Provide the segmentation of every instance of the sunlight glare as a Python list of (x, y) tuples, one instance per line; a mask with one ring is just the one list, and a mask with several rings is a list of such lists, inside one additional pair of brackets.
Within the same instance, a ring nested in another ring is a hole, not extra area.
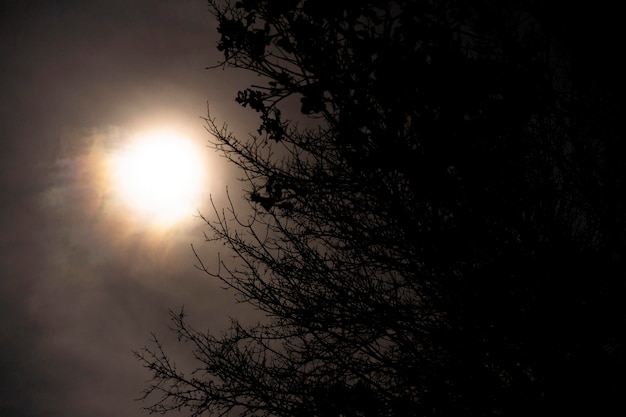
[(114, 161), (114, 187), (121, 198), (129, 208), (152, 221), (162, 224), (170, 224), (196, 212), (200, 192), (202, 187), (203, 169), (202, 159), (198, 153), (202, 151), (190, 141), (170, 131), (158, 131), (138, 136), (127, 148), (121, 151)]

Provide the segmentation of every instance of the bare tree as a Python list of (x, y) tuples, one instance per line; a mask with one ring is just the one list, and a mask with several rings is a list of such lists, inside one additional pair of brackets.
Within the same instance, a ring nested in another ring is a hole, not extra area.
[[(623, 370), (623, 275), (620, 202), (610, 196), (621, 187), (607, 153), (610, 127), (601, 128), (581, 111), (600, 113), (599, 105), (574, 85), (571, 74), (575, 66), (552, 36), (533, 3), (396, 1), (345, 2), (244, 0), (235, 3), (209, 0), (210, 11), (218, 20), (225, 66), (246, 69), (261, 76), (262, 84), (240, 91), (236, 101), (260, 114), (258, 134), (241, 140), (209, 116), (205, 121), (218, 149), (244, 172), (254, 216), (239, 216), (236, 203), (205, 218), (211, 238), (224, 242), (235, 257), (219, 260), (219, 269), (208, 269), (198, 255), (198, 267), (265, 314), (261, 324), (247, 327), (235, 321), (224, 335), (200, 332), (188, 326), (183, 313), (171, 315), (179, 339), (190, 343), (199, 367), (190, 375), (178, 371), (158, 339), (136, 355), (154, 376), (145, 393), (153, 413), (185, 408), (192, 415), (290, 416), (505, 415), (583, 407), (596, 410), (617, 404), (615, 393), (624, 386), (615, 370)], [(304, 128), (282, 116), (293, 99), (316, 126)]]

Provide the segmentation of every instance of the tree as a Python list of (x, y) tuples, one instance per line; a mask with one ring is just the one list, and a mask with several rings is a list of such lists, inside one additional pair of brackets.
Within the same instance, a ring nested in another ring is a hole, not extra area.
[[(178, 339), (190, 342), (199, 367), (190, 376), (178, 371), (158, 339), (136, 355), (154, 376), (144, 395), (153, 413), (185, 408), (192, 415), (284, 416), (515, 415), (548, 412), (625, 410), (620, 401), (624, 368), (624, 175), (619, 156), (623, 146), (613, 121), (615, 101), (583, 71), (582, 59), (569, 51), (571, 38), (557, 30), (552, 8), (532, 1), (365, 1), (356, 6), (352, 2), (243, 0), (237, 2), (209, 0), (210, 11), (218, 19), (223, 66), (241, 68), (260, 75), (262, 83), (240, 91), (236, 101), (260, 114), (258, 134), (246, 140), (235, 137), (209, 115), (205, 122), (217, 148), (244, 172), (254, 216), (242, 219), (234, 202), (226, 212), (215, 207), (215, 220), (205, 218), (213, 239), (223, 241), (236, 257), (212, 271), (198, 258), (200, 269), (219, 280), (266, 315), (260, 324), (249, 327), (234, 320), (228, 332), (217, 336), (190, 328), (183, 313), (171, 315)], [(295, 102), (312, 127), (304, 128), (282, 115)]]

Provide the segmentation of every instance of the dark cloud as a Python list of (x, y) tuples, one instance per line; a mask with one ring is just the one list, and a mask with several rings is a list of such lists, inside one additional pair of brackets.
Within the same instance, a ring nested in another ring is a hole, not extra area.
[[(217, 59), (215, 30), (204, 1), (109, 0), (105, 1), (35, 1), (3, 2), (1, 11), (0, 48), (4, 63), (0, 71), (0, 188), (0, 416), (142, 416), (136, 397), (148, 376), (133, 358), (131, 351), (148, 342), (151, 330), (166, 336), (169, 310), (184, 306), (200, 326), (219, 328), (234, 307), (232, 299), (193, 267), (194, 260), (189, 244), (194, 242), (211, 261), (216, 249), (203, 243), (201, 220), (194, 218), (178, 227), (160, 232), (116, 204), (102, 176), (102, 163), (133, 130), (152, 125), (174, 125), (198, 143), (208, 140), (201, 121), (208, 100), (214, 115), (242, 129), (252, 116), (242, 116), (233, 99), (241, 81), (220, 70), (206, 71)], [(210, 192), (219, 199), (226, 185), (236, 176), (207, 149), (207, 164), (211, 166)]]

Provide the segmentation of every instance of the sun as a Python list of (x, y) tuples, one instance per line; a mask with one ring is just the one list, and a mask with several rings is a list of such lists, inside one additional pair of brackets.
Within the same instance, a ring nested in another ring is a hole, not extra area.
[(196, 212), (201, 193), (204, 173), (200, 147), (175, 132), (167, 130), (158, 130), (138, 135), (113, 158), (112, 173), (115, 193), (127, 208), (151, 222), (164, 225), (173, 223)]

